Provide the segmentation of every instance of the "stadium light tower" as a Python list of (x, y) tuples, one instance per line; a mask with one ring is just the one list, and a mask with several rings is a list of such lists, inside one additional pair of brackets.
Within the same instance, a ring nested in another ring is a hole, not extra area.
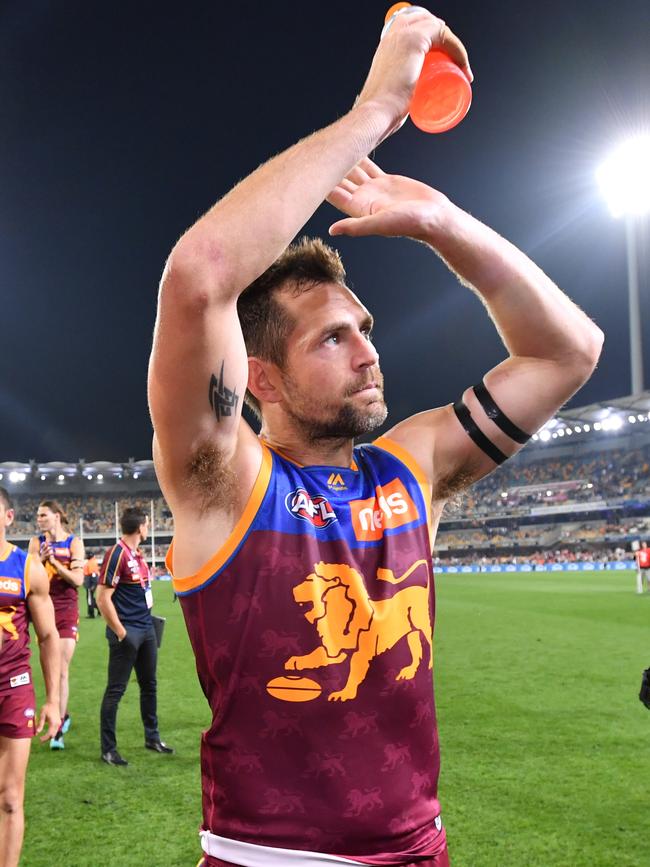
[(637, 249), (637, 219), (650, 211), (650, 135), (644, 134), (633, 137), (622, 143), (599, 167), (596, 175), (613, 217), (625, 217), (627, 257), (630, 343), (631, 395), (638, 395), (644, 391), (640, 303), (639, 298), (639, 273)]

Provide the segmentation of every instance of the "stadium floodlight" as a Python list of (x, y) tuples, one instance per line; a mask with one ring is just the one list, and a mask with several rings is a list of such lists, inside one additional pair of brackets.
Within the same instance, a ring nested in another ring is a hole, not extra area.
[(544, 442), (548, 442), (549, 441), (551, 437), (551, 433), (547, 430), (542, 430), (539, 435), (540, 440)]
[(98, 482), (102, 482), (104, 478), (103, 474), (98, 474), (97, 477), (96, 476)]
[(600, 422), (595, 422), (593, 426), (593, 429), (596, 431), (600, 431), (602, 426)]
[(628, 421), (631, 425), (632, 424), (636, 423), (637, 420), (635, 416), (631, 415), (629, 416), (628, 417)]
[(582, 427), (580, 426), (575, 426), (574, 428), (574, 432), (577, 433), (581, 433), (582, 431)]
[(8, 479), (10, 483), (15, 484), (24, 481), (27, 476), (23, 473), (14, 470), (9, 473)]
[(614, 217), (619, 217), (627, 215), (639, 216), (650, 212), (650, 134), (641, 134), (624, 141), (610, 154), (597, 170), (597, 177), (601, 190)]
[(58, 480), (59, 482), (63, 482), (65, 479), (65, 478), (64, 474), (59, 474), (58, 476)]
[(637, 219), (650, 211), (650, 134), (640, 134), (624, 142), (602, 163), (597, 172), (598, 181), (613, 217), (625, 217), (627, 257), (630, 347), (631, 389), (634, 396), (644, 391), (643, 374), (643, 352), (642, 348), (637, 245)]
[(591, 431), (591, 427), (589, 424), (585, 424), (583, 430), (584, 428), (584, 432), (588, 433)]
[(40, 480), (43, 481), (47, 480), (46, 479), (46, 475), (45, 474), (41, 474), (40, 476)]
[(558, 433), (558, 436), (563, 437), (565, 434), (565, 430), (563, 429), (559, 429), (557, 433)]

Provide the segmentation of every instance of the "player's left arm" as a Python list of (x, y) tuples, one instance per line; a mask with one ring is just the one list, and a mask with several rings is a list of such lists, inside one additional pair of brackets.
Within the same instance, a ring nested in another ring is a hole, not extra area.
[[(404, 236), (419, 240), (436, 252), (463, 283), (480, 297), (510, 356), (485, 374), (482, 380), (453, 398), (456, 403), (417, 415), (395, 426), (387, 436), (405, 447), (419, 462), (432, 482), (433, 500), (443, 500), (492, 471), (499, 463), (511, 456), (588, 380), (598, 361), (604, 334), (524, 253), (427, 185), (409, 178), (384, 174), (373, 162), (365, 160), (331, 194), (330, 201), (351, 216), (334, 224), (331, 234)], [(458, 352), (472, 353), (474, 348), (458, 334)]]
[(50, 557), (50, 562), (57, 571), (59, 577), (75, 587), (79, 587), (83, 585), (83, 568), (85, 556), (84, 545), (82, 541), (78, 537), (74, 537), (70, 545), (70, 551), (71, 557), (70, 564), (70, 568), (66, 567), (53, 556)]
[(30, 556), (28, 562), (29, 593), (27, 599), (30, 616), (37, 635), (41, 666), (46, 690), (46, 698), (39, 716), (36, 732), (39, 733), (45, 729), (42, 741), (53, 738), (60, 725), (59, 691), (60, 679), (60, 654), (59, 635), (56, 628), (54, 610), (49, 591), (49, 580), (43, 566), (36, 557)]

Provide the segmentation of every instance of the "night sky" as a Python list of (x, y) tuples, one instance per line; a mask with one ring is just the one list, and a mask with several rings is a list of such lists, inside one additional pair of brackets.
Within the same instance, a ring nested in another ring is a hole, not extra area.
[[(145, 459), (151, 456), (151, 430), (146, 401), (146, 374), (160, 272), (174, 241), (209, 206), (262, 161), (346, 112), (363, 83), (389, 3), (365, 0), (325, 2), (168, 3), (19, 0), (0, 3), (0, 275), (2, 370), (0, 385), (0, 460)], [(526, 251), (607, 333), (599, 371), (572, 402), (577, 406), (630, 393), (629, 377), (624, 226), (611, 218), (594, 181), (597, 164), (618, 139), (650, 123), (650, 3), (646, 0), (592, 0), (485, 3), (441, 0), (427, 7), (444, 18), (467, 45), (475, 77), (472, 109), (461, 125), (444, 135), (430, 136), (408, 123), (375, 154), (384, 170), (413, 176), (437, 188)], [(504, 357), (504, 351), (479, 302), (424, 247), (405, 240), (337, 238), (351, 284), (373, 312), (392, 423), (418, 410), (447, 403)], [(325, 204), (307, 226), (308, 233), (324, 235), (336, 212)], [(647, 245), (642, 253), (642, 300), (647, 323), (650, 310)], [(650, 329), (646, 328), (646, 383), (650, 381)]]

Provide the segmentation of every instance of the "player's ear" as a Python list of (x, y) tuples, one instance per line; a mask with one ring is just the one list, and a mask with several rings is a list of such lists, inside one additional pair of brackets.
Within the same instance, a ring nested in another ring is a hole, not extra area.
[(277, 367), (273, 363), (264, 361), (255, 357), (248, 357), (248, 389), (260, 403), (278, 403), (282, 398), (282, 394), (279, 387), (281, 382), (281, 377)]

